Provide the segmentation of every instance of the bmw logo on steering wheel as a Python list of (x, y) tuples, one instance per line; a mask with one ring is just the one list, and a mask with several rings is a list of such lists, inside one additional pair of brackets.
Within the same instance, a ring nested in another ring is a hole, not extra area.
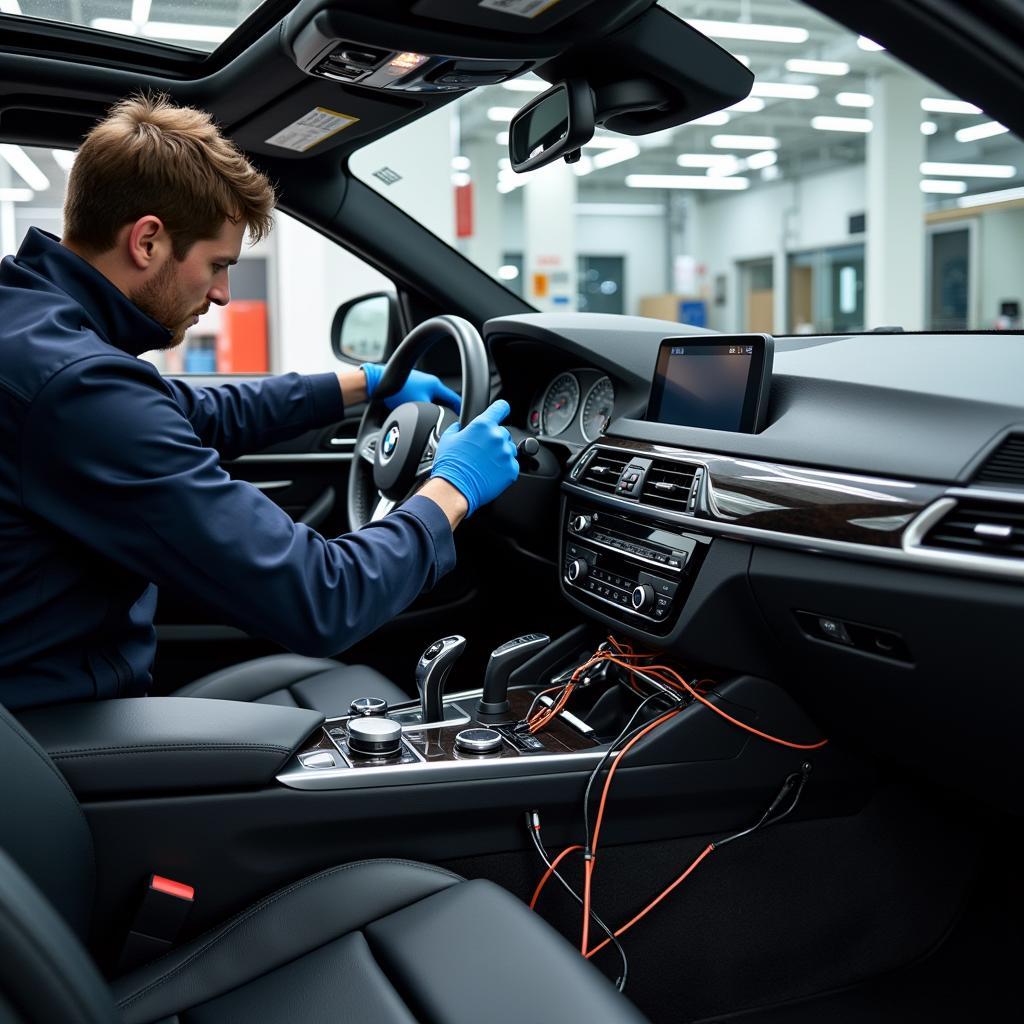
[(399, 426), (396, 424), (391, 426), (384, 436), (382, 444), (382, 463), (390, 459), (396, 450), (400, 434)]

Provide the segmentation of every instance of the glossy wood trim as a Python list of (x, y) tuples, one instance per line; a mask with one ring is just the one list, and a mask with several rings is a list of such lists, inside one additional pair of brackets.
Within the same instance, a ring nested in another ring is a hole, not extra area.
[[(630, 439), (605, 438), (596, 447), (609, 451), (702, 465), (707, 470), (696, 510), (688, 514), (699, 519), (804, 538), (828, 540), (899, 550), (906, 527), (929, 505), (945, 492), (942, 486), (798, 466), (678, 448)], [(645, 511), (658, 513), (655, 507), (640, 505)]]

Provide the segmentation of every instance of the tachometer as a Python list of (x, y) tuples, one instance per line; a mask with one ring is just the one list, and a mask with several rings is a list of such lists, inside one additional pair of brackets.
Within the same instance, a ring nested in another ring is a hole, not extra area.
[(571, 424), (579, 408), (580, 388), (577, 378), (571, 373), (563, 373), (554, 379), (549, 386), (543, 400), (541, 415), (542, 424), (541, 433), (551, 436), (560, 434)]
[(588, 442), (593, 441), (603, 432), (612, 418), (615, 398), (614, 385), (608, 376), (602, 376), (589, 389), (583, 403), (580, 423), (582, 434)]

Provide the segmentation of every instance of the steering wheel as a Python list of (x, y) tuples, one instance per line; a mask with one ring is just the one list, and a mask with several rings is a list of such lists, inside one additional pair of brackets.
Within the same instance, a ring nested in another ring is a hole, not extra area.
[(466, 319), (445, 314), (418, 325), (402, 341), (391, 356), (360, 423), (348, 488), (348, 510), (350, 529), (357, 529), (386, 515), (420, 485), (430, 471), (442, 431), (455, 420), (455, 414), (444, 407), (426, 402), (409, 402), (389, 411), (383, 400), (399, 391), (416, 363), (434, 344), (445, 339), (454, 340), (459, 352), (462, 376), (460, 425), (464, 427), (489, 406), (490, 378), (486, 349), (478, 332)]

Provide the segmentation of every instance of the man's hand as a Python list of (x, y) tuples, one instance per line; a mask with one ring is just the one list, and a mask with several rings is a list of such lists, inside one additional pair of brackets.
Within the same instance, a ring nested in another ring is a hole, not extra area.
[(498, 400), (464, 428), (454, 423), (441, 435), (431, 473), (431, 481), (437, 478), (447, 481), (466, 498), (469, 516), (478, 508), (494, 499), (517, 479), (519, 472), (515, 446), (507, 429), (499, 425), (511, 411), (507, 402)]
[[(412, 369), (401, 390), (383, 400), (388, 409), (393, 409), (406, 402), (424, 402), (439, 403), (459, 412), (461, 408), (460, 396), (448, 387), (436, 376)], [(383, 375), (385, 367), (381, 364), (365, 363), (359, 367), (365, 375), (367, 397), (372, 398)]]

